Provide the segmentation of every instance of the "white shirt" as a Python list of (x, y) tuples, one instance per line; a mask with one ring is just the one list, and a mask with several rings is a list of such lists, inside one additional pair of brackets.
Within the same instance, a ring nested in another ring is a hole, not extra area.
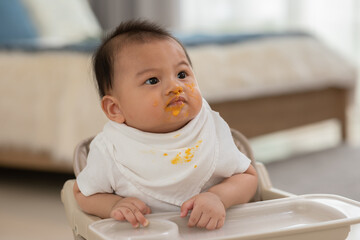
[(182, 203), (191, 197), (210, 188), (233, 174), (245, 172), (249, 166), (251, 161), (239, 151), (233, 141), (229, 127), (219, 114), (211, 110), (208, 104), (203, 99), (203, 105), (199, 114), (183, 128), (172, 133), (158, 134), (143, 132), (125, 125), (116, 123), (111, 121), (105, 125), (104, 130), (95, 137), (91, 144), (86, 166), (77, 178), (77, 183), (81, 192), (86, 196), (98, 193), (115, 193), (124, 197), (136, 197), (146, 203), (154, 212), (163, 211), (178, 211)]

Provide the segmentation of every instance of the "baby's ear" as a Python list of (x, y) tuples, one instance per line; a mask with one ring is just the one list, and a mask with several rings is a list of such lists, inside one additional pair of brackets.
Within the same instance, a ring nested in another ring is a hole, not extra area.
[(107, 95), (102, 98), (101, 105), (104, 112), (109, 119), (118, 123), (124, 123), (125, 121), (125, 119), (120, 107), (120, 105), (118, 101), (115, 97)]

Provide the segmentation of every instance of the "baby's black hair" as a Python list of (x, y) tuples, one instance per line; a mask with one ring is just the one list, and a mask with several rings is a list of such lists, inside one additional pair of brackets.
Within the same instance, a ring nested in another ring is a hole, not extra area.
[(169, 32), (157, 25), (148, 21), (142, 20), (130, 20), (132, 21), (123, 22), (111, 33), (106, 36), (94, 54), (93, 59), (93, 66), (100, 98), (104, 97), (112, 88), (113, 84), (114, 70), (114, 60), (118, 51), (127, 44), (134, 41), (145, 42), (155, 39), (162, 39), (171, 38), (178, 42), (183, 49), (191, 66), (191, 62), (186, 50), (182, 44), (173, 36)]

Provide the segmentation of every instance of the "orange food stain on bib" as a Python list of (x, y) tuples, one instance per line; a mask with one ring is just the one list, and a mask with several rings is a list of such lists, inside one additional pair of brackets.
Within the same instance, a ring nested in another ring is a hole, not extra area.
[[(181, 152), (177, 153), (177, 154), (171, 161), (172, 164), (186, 163), (192, 161), (193, 158), (196, 151), (199, 147), (199, 146), (202, 142), (202, 140), (199, 140), (197, 143), (197, 145), (195, 147), (187, 148), (184, 153), (186, 154), (183, 156), (181, 156)], [(198, 167), (195, 164), (194, 168)]]
[(180, 155), (181, 155), (181, 152), (177, 154), (171, 161), (172, 164), (175, 164), (182, 163), (182, 159)]

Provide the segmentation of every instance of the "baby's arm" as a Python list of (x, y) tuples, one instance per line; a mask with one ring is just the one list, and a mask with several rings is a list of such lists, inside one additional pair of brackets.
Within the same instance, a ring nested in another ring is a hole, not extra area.
[(82, 194), (78, 187), (77, 183), (75, 182), (73, 190), (74, 190), (74, 195), (81, 209), (86, 213), (98, 216), (102, 218), (107, 218), (111, 217), (117, 220), (126, 220), (131, 223), (134, 227), (138, 227), (140, 225), (146, 226), (149, 224), (148, 220), (143, 216), (151, 212), (149, 207), (145, 203), (140, 200), (136, 198), (124, 198), (120, 196), (114, 194), (108, 193), (102, 193), (94, 194), (90, 196), (86, 196)]
[(226, 209), (234, 205), (248, 202), (252, 198), (256, 191), (257, 185), (257, 172), (251, 164), (248, 169), (243, 173), (233, 175), (222, 182), (212, 187), (206, 192), (201, 193), (184, 202), (181, 208), (181, 217), (185, 217), (188, 213), (188, 211), (192, 209), (188, 224), (191, 227), (196, 226), (202, 228), (206, 228), (210, 230), (221, 228), (225, 222)]

